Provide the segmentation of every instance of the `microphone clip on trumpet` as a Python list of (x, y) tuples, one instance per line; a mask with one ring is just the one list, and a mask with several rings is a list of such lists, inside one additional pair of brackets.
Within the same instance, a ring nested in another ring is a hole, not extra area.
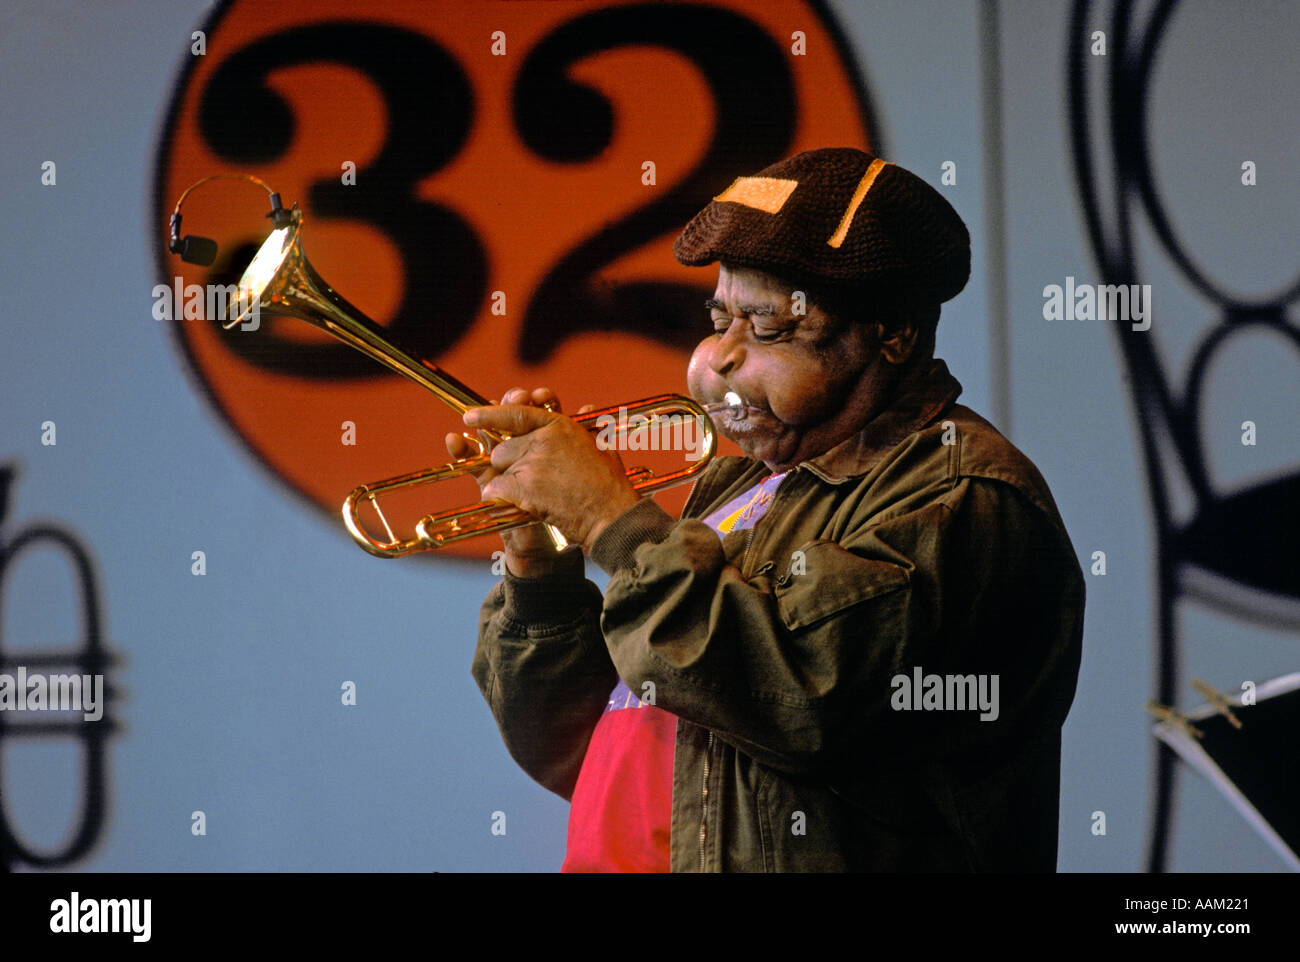
[[(181, 236), (181, 205), (194, 189), (216, 179), (240, 179), (262, 186), (270, 196), (272, 230), (243, 273), (222, 323), (227, 330), (241, 324), (254, 312), (301, 319), (428, 390), (459, 415), (470, 408), (489, 405), (490, 401), (429, 361), (412, 356), (389, 341), (383, 328), (346, 300), (320, 278), (301, 250), (302, 210), (283, 207), (279, 194), (258, 178), (245, 174), (214, 174), (188, 187), (179, 198), (169, 223), (168, 250), (188, 262), (209, 267), (215, 260), (218, 245), (207, 237)], [(379, 497), (388, 492), (476, 473), (489, 466), (491, 448), (506, 436), (480, 430), (477, 437), (465, 436), (479, 447), (478, 454), (439, 466), (356, 487), (341, 506), (344, 525), (358, 545), (374, 556), (392, 558), (431, 550), (469, 538), (539, 522), (509, 502), (487, 501), (424, 516), (416, 525), (414, 533), (405, 537), (393, 530), (380, 505)], [(693, 479), (716, 454), (716, 430), (708, 414), (726, 410), (736, 421), (745, 417), (745, 403), (735, 392), (728, 392), (724, 400), (703, 406), (682, 395), (662, 395), (573, 417), (590, 431), (612, 411), (627, 411), (620, 434), (653, 429), (661, 418), (695, 418), (702, 436), (697, 459), (685, 467), (658, 476), (642, 466), (628, 469), (628, 478), (643, 496)], [(379, 519), (383, 532), (373, 533), (360, 519), (360, 508), (367, 503)], [(559, 530), (547, 525), (557, 550), (567, 543)]]
[(191, 192), (209, 182), (218, 179), (233, 179), (251, 182), (265, 189), (270, 196), (271, 210), (267, 215), (276, 229), (286, 226), (290, 222), (292, 213), (283, 208), (280, 196), (263, 181), (255, 176), (241, 173), (219, 173), (203, 178), (186, 188), (178, 200), (169, 221), (169, 251), (180, 256), (183, 261), (205, 267), (210, 266), (215, 260), (219, 246), (212, 239), (195, 235), (181, 237), (182, 216), (181, 209), (185, 200)]

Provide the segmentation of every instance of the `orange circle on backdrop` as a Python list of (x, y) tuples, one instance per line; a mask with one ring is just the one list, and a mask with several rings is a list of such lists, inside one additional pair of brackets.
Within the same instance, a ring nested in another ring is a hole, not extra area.
[[(795, 153), (824, 146), (873, 147), (869, 107), (857, 73), (833, 22), (819, 3), (719, 0), (708, 5), (508, 0), (470, 3), (391, 2), (363, 12), (341, 0), (301, 5), (228, 1), (203, 28), (205, 52), (189, 58), (168, 115), (156, 175), (155, 214), (161, 236), (180, 192), (199, 178), (222, 171), (254, 174), (304, 211), (302, 246), (312, 265), (331, 286), (391, 332), (393, 340), (492, 399), (514, 386), (550, 386), (569, 410), (685, 391), (686, 363), (695, 344), (712, 330), (703, 306), (717, 275), (676, 264), (670, 245), (687, 220), (733, 180)], [(178, 302), (172, 328), (204, 393), (257, 459), (339, 526), (339, 505), (356, 485), (446, 462), (443, 434), (462, 429), (457, 416), (426, 392), (298, 320), (264, 316), (257, 331), (224, 331), (215, 320), (186, 319)], [(221, 253), (211, 269), (184, 263), (161, 247), (160, 272), (168, 286), (231, 284), (268, 231), (266, 194), (251, 184), (219, 179), (185, 200), (183, 232), (217, 239)], [(481, 558), (500, 546), (497, 538), (481, 538), (440, 551)], [(669, 510), (680, 510), (685, 488), (658, 496)]]

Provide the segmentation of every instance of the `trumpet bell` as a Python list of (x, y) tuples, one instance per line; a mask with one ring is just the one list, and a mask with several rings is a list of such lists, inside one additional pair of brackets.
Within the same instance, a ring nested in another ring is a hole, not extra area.
[(301, 264), (305, 262), (298, 244), (298, 235), (301, 222), (301, 214), (294, 210), (291, 222), (286, 226), (273, 230), (261, 246), (239, 280), (235, 299), (231, 302), (223, 327), (228, 330), (243, 324), (261, 309), (262, 303), (283, 305), (286, 312), (292, 308), (292, 300), (285, 298), (284, 291), (301, 272), (301, 267), (282, 273), (281, 269), (286, 259), (293, 257)]
[(489, 404), (488, 400), (430, 362), (413, 357), (389, 342), (383, 328), (336, 292), (315, 271), (302, 250), (300, 234), (303, 213), (296, 209), (286, 212), (288, 223), (273, 230), (258, 250), (237, 284), (237, 292), (223, 325), (228, 330), (246, 321), (255, 311), (301, 319), (340, 340), (429, 391), (458, 412)]

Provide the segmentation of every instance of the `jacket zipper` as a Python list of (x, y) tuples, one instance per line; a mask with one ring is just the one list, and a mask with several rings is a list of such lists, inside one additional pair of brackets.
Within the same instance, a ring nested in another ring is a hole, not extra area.
[(704, 768), (702, 787), (702, 813), (699, 837), (700, 841), (700, 873), (705, 872), (706, 856), (708, 792), (708, 783), (711, 765), (711, 756), (715, 735), (709, 731)]
[[(706, 870), (706, 848), (708, 829), (708, 799), (709, 789), (708, 784), (711, 768), (711, 759), (715, 738), (714, 732), (709, 731), (704, 763), (701, 798), (702, 804), (701, 824), (699, 833), (700, 849), (700, 857), (699, 864), (701, 874)], [(744, 563), (753, 540), (756, 524), (748, 529), (744, 548), (739, 560), (744, 576)], [(694, 494), (694, 483), (687, 500)]]

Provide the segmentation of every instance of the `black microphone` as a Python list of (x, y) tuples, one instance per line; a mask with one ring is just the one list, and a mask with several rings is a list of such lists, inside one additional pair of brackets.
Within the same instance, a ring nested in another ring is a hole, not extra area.
[(184, 238), (179, 237), (182, 218), (179, 212), (175, 212), (170, 219), (170, 237), (169, 250), (173, 253), (179, 254), (184, 261), (206, 267), (213, 263), (216, 257), (218, 246), (214, 240), (196, 235), (191, 235)]
[(218, 246), (214, 240), (196, 235), (189, 235), (180, 241), (179, 250), (173, 249), (184, 261), (202, 266), (210, 266), (216, 258)]

